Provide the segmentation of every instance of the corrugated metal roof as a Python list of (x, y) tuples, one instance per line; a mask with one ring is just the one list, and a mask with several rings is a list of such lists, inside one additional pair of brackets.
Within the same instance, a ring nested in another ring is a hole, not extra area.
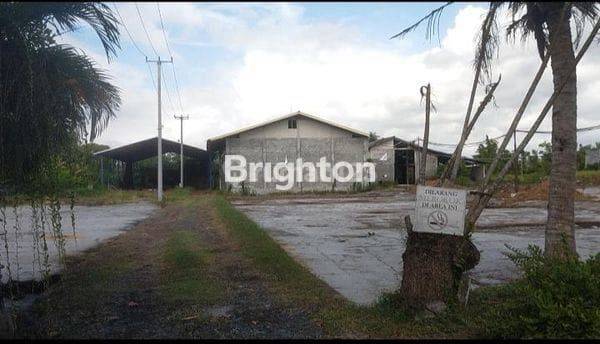
[[(387, 137), (381, 138), (370, 143), (369, 148), (377, 146), (391, 139), (395, 140), (394, 141), (394, 145), (395, 147), (398, 143), (395, 142), (399, 140), (399, 143), (405, 144), (414, 148), (418, 150), (422, 149), (422, 146), (410, 141), (405, 140), (394, 136)], [(445, 152), (428, 148), (428, 152), (439, 156), (443, 156), (449, 159), (452, 155), (452, 153)], [(462, 156), (462, 160), (472, 163), (484, 163), (483, 161), (470, 157)]]
[(272, 123), (292, 117), (297, 116), (303, 116), (322, 123), (345, 130), (365, 137), (369, 137), (369, 134), (346, 126), (323, 119), (300, 111), (298, 111), (286, 115), (269, 120), (268, 121), (253, 125), (243, 128), (221, 135), (210, 138), (208, 141), (213, 141), (220, 140), (226, 138), (257, 128), (265, 126)]
[[(158, 137), (154, 137), (152, 138), (109, 149), (94, 153), (93, 155), (96, 156), (108, 157), (114, 159), (122, 161), (138, 161), (147, 159), (157, 155)], [(205, 150), (184, 144), (183, 149), (184, 156), (201, 159), (206, 158), (208, 153)], [(163, 153), (180, 153), (180, 144), (181, 143), (162, 138), (162, 149)]]

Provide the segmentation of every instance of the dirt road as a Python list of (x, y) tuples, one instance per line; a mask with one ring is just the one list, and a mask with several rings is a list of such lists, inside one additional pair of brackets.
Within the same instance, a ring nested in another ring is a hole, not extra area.
[(214, 338), (308, 338), (321, 336), (321, 328), (309, 319), (305, 310), (281, 302), (270, 289), (259, 271), (255, 270), (250, 262), (239, 254), (239, 249), (229, 238), (216, 216), (211, 204), (201, 197), (194, 197), (193, 201), (170, 204), (128, 231), (102, 245), (70, 259), (62, 282), (51, 287), (19, 320), (21, 327), (20, 336), (38, 338)]

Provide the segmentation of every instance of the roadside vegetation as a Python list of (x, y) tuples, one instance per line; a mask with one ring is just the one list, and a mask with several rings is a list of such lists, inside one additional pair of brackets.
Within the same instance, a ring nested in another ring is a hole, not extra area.
[[(291, 256), (258, 225), (231, 205), (225, 193), (198, 193), (186, 188), (166, 195), (164, 207), (157, 215), (111, 241), (78, 256), (66, 259), (69, 272), (61, 283), (52, 285), (42, 298), (35, 303), (29, 318), (35, 319), (37, 330), (23, 336), (94, 337), (102, 331), (106, 337), (172, 336), (179, 337), (237, 337), (231, 326), (239, 327), (241, 322), (252, 327), (265, 322), (257, 310), (250, 308), (241, 310), (250, 318), (241, 320), (238, 315), (213, 315), (211, 310), (234, 304), (238, 307), (249, 297), (247, 292), (266, 294), (286, 312), (299, 312), (307, 315), (314, 327), (320, 329), (319, 337), (354, 338), (591, 338), (599, 336), (600, 322), (597, 312), (600, 302), (600, 255), (584, 261), (575, 260), (548, 262), (537, 247), (524, 252), (512, 251), (513, 261), (525, 272), (522, 279), (506, 285), (480, 288), (473, 291), (466, 306), (455, 302), (436, 314), (413, 309), (404, 303), (401, 295), (395, 293), (385, 294), (373, 306), (358, 306), (344, 298)], [(259, 333), (252, 332), (245, 337), (264, 337)], [(242, 280), (238, 279), (241, 272), (249, 275)]]
[(389, 337), (475, 337), (498, 338), (593, 338), (599, 335), (600, 318), (597, 313), (600, 302), (600, 255), (581, 262), (575, 259), (564, 262), (544, 257), (539, 248), (531, 247), (528, 252), (513, 251), (511, 257), (525, 274), (522, 280), (502, 286), (479, 288), (473, 292), (466, 307), (455, 302), (444, 312), (436, 316), (416, 313), (404, 304), (400, 295), (386, 293), (374, 307), (356, 306), (343, 298), (291, 257), (259, 226), (233, 207), (224, 196), (218, 195), (213, 201), (218, 214), (242, 249), (242, 253), (254, 262), (265, 275), (278, 295), (292, 304), (299, 304), (311, 310), (311, 317), (322, 325), (325, 332), (328, 336)]
[[(599, 19), (595, 3), (568, 3), (561, 6), (514, 2), (507, 5), (514, 18), (508, 34), (525, 37), (533, 33), (542, 59), (541, 73), (551, 58), (555, 94), (538, 118), (540, 122), (552, 107), (555, 149), (547, 141), (534, 151), (517, 153), (513, 175), (491, 170), (491, 181), (502, 180), (525, 185), (524, 192), (549, 201), (546, 230), (546, 256), (535, 246), (525, 252), (513, 251), (510, 257), (524, 273), (521, 279), (503, 286), (481, 288), (473, 292), (467, 305), (449, 301), (445, 310), (434, 312), (411, 308), (404, 297), (396, 293), (386, 294), (373, 306), (358, 306), (346, 300), (292, 257), (259, 226), (231, 205), (226, 195), (218, 193), (196, 193), (189, 189), (168, 190), (159, 214), (105, 244), (74, 257), (66, 257), (65, 243), (68, 235), (76, 236), (75, 203), (99, 205), (153, 199), (153, 191), (120, 191), (106, 185), (118, 185), (119, 163), (95, 159), (92, 154), (108, 147), (92, 143), (117, 113), (121, 102), (119, 90), (89, 56), (70, 46), (57, 43), (62, 35), (86, 23), (95, 32), (109, 60), (120, 48), (118, 22), (108, 6), (99, 2), (30, 4), (0, 3), (0, 88), (4, 97), (0, 97), (0, 238), (7, 263), (0, 272), (9, 281), (2, 286), (3, 305), (0, 324), (3, 336), (40, 337), (242, 337), (266, 337), (285, 327), (294, 336), (378, 338), (396, 337), (577, 338), (597, 338), (600, 334), (600, 255), (581, 261), (576, 257), (573, 212), (576, 186), (600, 185), (598, 165), (586, 166), (582, 158), (592, 145), (577, 149), (576, 49), (587, 22)], [(471, 129), (469, 122), (477, 85), (489, 81), (491, 61), (497, 47), (496, 12), (503, 4), (494, 2), (490, 6), (478, 47), (476, 74), (462, 136), (454, 156), (458, 158)], [(40, 289), (45, 291), (30, 309), (20, 313), (15, 301), (24, 293), (19, 282), (18, 252), (23, 234), (31, 235), (33, 250), (32, 272), (41, 276)], [(478, 149), (476, 159), (511, 167), (511, 153), (505, 149), (529, 100), (525, 100), (501, 146), (488, 138)], [(453, 162), (442, 173), (457, 185), (474, 186), (465, 167)], [(62, 276), (50, 276), (49, 246), (55, 245)], [(386, 184), (354, 185), (350, 194), (394, 187)], [(19, 205), (30, 205), (32, 217), (25, 219), (17, 217)], [(62, 227), (61, 207), (69, 206), (70, 228)], [(16, 220), (13, 228), (7, 228), (7, 214), (14, 211)], [(20, 232), (24, 221), (32, 222), (32, 232)], [(434, 23), (447, 3), (428, 16)], [(15, 266), (11, 266), (11, 246), (17, 252)], [(431, 278), (420, 285), (426, 287), (442, 280)], [(178, 166), (172, 154), (165, 165)], [(242, 189), (242, 196), (254, 196), (253, 190)], [(153, 160), (141, 164), (141, 168), (153, 168)], [(497, 190), (493, 183), (492, 191), (478, 193), (487, 197)], [(471, 209), (484, 208), (489, 198)], [(498, 80), (486, 97), (490, 101)], [(576, 39), (571, 39), (571, 26), (575, 27)], [(598, 32), (599, 21), (587, 42)], [(14, 242), (9, 242), (9, 231), (14, 231)], [(399, 35), (413, 30), (422, 20)], [(99, 164), (107, 168), (99, 175)], [(537, 80), (529, 88), (535, 91)]]
[(223, 299), (225, 290), (218, 280), (207, 274), (209, 267), (215, 263), (215, 255), (207, 248), (202, 246), (201, 239), (197, 233), (183, 230), (177, 230), (170, 235), (161, 258), (162, 267), (161, 280), (161, 293), (169, 302), (182, 304), (199, 301), (204, 304), (214, 304)]

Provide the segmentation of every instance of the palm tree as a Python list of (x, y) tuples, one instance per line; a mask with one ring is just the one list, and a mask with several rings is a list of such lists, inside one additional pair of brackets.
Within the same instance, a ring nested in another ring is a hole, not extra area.
[[(506, 36), (513, 42), (517, 37), (525, 40), (533, 36), (541, 60), (548, 54), (552, 71), (554, 88), (560, 92), (554, 102), (552, 109), (552, 160), (549, 184), (548, 213), (545, 237), (545, 251), (548, 256), (563, 257), (577, 254), (574, 232), (574, 202), (577, 160), (577, 137), (576, 133), (577, 113), (577, 83), (576, 64), (574, 51), (577, 47), (587, 24), (591, 21), (598, 19), (598, 11), (597, 2), (492, 2), (489, 6), (488, 14), (483, 24), (475, 58), (476, 74), (473, 90), (476, 90), (476, 83), (482, 80), (479, 76), (480, 71), (485, 77), (491, 75), (491, 62), (497, 54), (499, 34), (497, 28), (497, 15), (500, 9), (506, 9), (512, 20), (506, 31)], [(436, 33), (441, 13), (450, 3), (446, 3), (394, 37), (400, 37), (413, 30), (425, 21), (428, 25), (427, 37)], [(467, 123), (471, 104), (467, 113)]]
[(119, 40), (118, 22), (107, 5), (100, 3), (85, 2), (79, 3), (10, 3), (0, 3), (0, 182), (23, 183), (27, 177), (37, 173), (47, 164), (50, 158), (60, 153), (66, 146), (86, 140), (92, 141), (101, 133), (120, 106), (119, 89), (110, 83), (107, 74), (88, 57), (71, 46), (57, 43), (56, 38), (67, 32), (77, 30), (81, 23), (89, 25), (99, 38), (109, 61), (120, 47)]

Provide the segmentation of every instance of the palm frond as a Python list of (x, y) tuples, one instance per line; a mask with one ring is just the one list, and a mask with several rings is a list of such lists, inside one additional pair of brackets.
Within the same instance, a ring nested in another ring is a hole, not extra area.
[(39, 174), (57, 156), (64, 154), (65, 149), (86, 139), (88, 133), (91, 140), (101, 133), (120, 106), (119, 89), (111, 84), (108, 75), (87, 56), (70, 46), (56, 44), (55, 39), (57, 35), (73, 30), (86, 23), (94, 29), (102, 42), (108, 57), (114, 55), (118, 46), (118, 36), (117, 23), (105, 4), (95, 3), (41, 3), (35, 4), (11, 2), (0, 4), (0, 94), (0, 180), (9, 180), (26, 185), (29, 177)]
[(98, 2), (39, 2), (35, 3), (12, 3), (14, 15), (12, 24), (21, 28), (37, 24), (41, 24), (45, 27), (48, 25), (54, 29), (54, 35), (59, 35), (67, 31), (73, 31), (77, 29), (77, 25), (81, 22), (87, 23), (94, 31), (99, 38), (109, 60), (112, 56), (116, 56), (116, 52), (120, 47), (118, 24), (119, 23), (112, 11), (106, 4)]
[(407, 33), (411, 32), (421, 25), (423, 22), (427, 21), (426, 39), (429, 40), (434, 36), (439, 36), (439, 21), (442, 13), (444, 9), (448, 6), (454, 2), (447, 2), (447, 3), (435, 9), (428, 14), (412, 25), (406, 28), (399, 33), (389, 38), (391, 39), (398, 38), (403, 38)]
[(491, 2), (488, 11), (484, 20), (478, 33), (474, 64), (475, 68), (481, 68), (482, 76), (479, 81), (480, 84), (486, 84), (491, 83), (492, 77), (492, 62), (498, 55), (499, 39), (496, 15), (502, 3), (498, 2)]
[[(545, 22), (547, 15), (542, 7), (536, 3), (528, 3), (524, 4), (520, 3), (513, 3), (509, 6), (512, 16), (512, 22), (507, 28), (506, 34), (508, 39), (514, 42), (518, 35), (524, 43), (532, 33), (536, 41), (539, 56), (542, 60), (545, 55), (548, 44), (548, 35), (545, 29)], [(516, 16), (521, 14), (525, 9), (526, 11), (517, 19), (515, 19)]]
[(571, 12), (573, 21), (575, 28), (574, 47), (578, 48), (585, 29), (589, 23), (597, 19), (599, 12), (598, 6), (598, 2), (573, 2), (572, 5), (572, 10)]
[(53, 72), (60, 78), (58, 82), (62, 84), (58, 87), (67, 93), (72, 100), (72, 104), (79, 110), (79, 117), (75, 121), (80, 133), (85, 133), (85, 129), (89, 123), (92, 129), (89, 134), (91, 140), (99, 135), (107, 125), (110, 119), (115, 117), (115, 112), (119, 109), (121, 102), (118, 88), (110, 83), (110, 78), (103, 69), (97, 68), (92, 60), (85, 55), (78, 54), (74, 48), (67, 45), (58, 45), (45, 51), (49, 72)]

